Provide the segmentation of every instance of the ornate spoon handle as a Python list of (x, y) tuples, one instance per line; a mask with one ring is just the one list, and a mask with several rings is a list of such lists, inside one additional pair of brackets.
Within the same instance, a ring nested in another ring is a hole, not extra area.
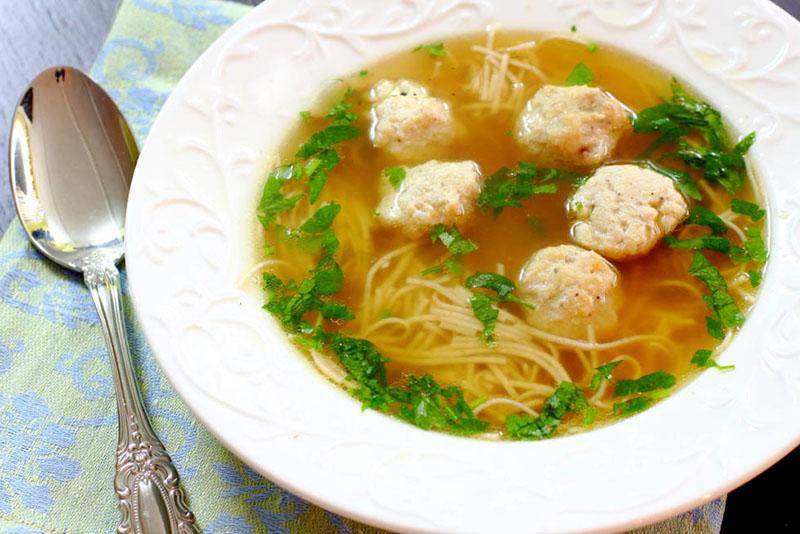
[(122, 517), (117, 530), (118, 534), (196, 534), (195, 517), (185, 504), (177, 471), (163, 445), (155, 434), (147, 418), (130, 359), (121, 302), (121, 293), (117, 268), (110, 259), (94, 256), (93, 261), (86, 262), (83, 270), (85, 283), (89, 288), (101, 322), (112, 365), (118, 410), (119, 424), (116, 471), (114, 482)]

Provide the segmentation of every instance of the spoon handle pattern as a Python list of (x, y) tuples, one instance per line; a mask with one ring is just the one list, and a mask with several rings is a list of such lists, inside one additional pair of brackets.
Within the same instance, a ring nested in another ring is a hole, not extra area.
[(102, 325), (107, 346), (111, 359), (118, 410), (119, 424), (116, 471), (114, 482), (122, 517), (117, 530), (118, 534), (196, 534), (195, 518), (185, 503), (177, 470), (163, 445), (149, 423), (134, 373), (127, 342), (124, 317), (122, 313), (119, 274), (113, 260), (99, 253), (87, 257), (82, 266), (84, 280), (90, 291)]

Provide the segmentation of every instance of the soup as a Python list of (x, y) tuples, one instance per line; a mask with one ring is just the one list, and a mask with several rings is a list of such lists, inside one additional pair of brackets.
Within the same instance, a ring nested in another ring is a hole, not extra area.
[(721, 366), (713, 357), (730, 342), (754, 299), (766, 256), (762, 234), (765, 217), (757, 187), (742, 158), (753, 138), (733, 143), (715, 109), (687, 93), (669, 74), (617, 50), (583, 41), (578, 35), (534, 35), (489, 31), (401, 52), (343, 80), (329, 101), (330, 112), (300, 112), (300, 125), (284, 144), (280, 166), (270, 172), (258, 211), (265, 238), (265, 259), (253, 269), (262, 272), (269, 310), (322, 373), (372, 408), (382, 410), (424, 428), (489, 438), (538, 439), (574, 432), (639, 412), (670, 393), (700, 368)]

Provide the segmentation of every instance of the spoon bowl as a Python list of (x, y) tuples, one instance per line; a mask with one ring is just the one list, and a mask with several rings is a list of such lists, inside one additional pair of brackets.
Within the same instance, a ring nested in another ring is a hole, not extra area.
[(115, 263), (123, 257), (125, 213), (130, 182), (138, 155), (138, 148), (126, 121), (110, 97), (93, 81), (80, 71), (66, 67), (55, 67), (43, 72), (33, 80), (21, 99), (13, 118), (9, 147), (11, 185), (18, 215), (34, 246), (48, 258), (67, 268), (78, 271), (88, 255), (99, 250)]

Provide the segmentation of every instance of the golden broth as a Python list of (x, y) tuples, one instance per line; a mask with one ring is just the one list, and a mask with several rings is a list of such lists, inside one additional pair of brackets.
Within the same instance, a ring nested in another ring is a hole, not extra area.
[[(477, 161), (485, 176), (529, 158), (510, 135), (520, 108), (543, 82), (530, 73), (524, 75), (525, 88), (515, 104), (492, 114), (466, 86), (484, 57), (469, 48), (485, 42), (484, 34), (446, 41), (447, 57), (438, 60), (424, 52), (401, 52), (370, 67), (366, 75), (355, 75), (343, 81), (356, 91), (351, 100), (365, 134), (336, 148), (343, 159), (330, 175), (320, 200), (340, 202), (342, 210), (333, 227), (343, 246), (336, 255), (346, 277), (343, 291), (336, 297), (355, 311), (356, 319), (339, 326), (345, 334), (369, 338), (390, 361), (386, 367), (391, 381), (408, 374), (432, 374), (440, 383), (461, 385), (468, 400), (499, 397), (515, 399), (536, 411), (558, 382), (533, 358), (521, 357), (485, 346), (466, 348), (464, 337), (443, 330), (406, 280), (420, 277), (421, 270), (441, 262), (447, 255), (443, 246), (426, 239), (369, 275), (377, 260), (409, 243), (406, 238), (382, 228), (373, 213), (379, 201), (379, 178), (386, 167), (417, 164), (422, 161), (400, 161), (371, 145), (368, 135), (370, 116), (369, 89), (380, 79), (410, 78), (426, 85), (432, 94), (450, 103), (458, 126), (457, 140), (438, 155), (438, 159)], [(567, 347), (547, 341), (529, 341), (558, 361), (576, 384), (587, 387), (598, 364), (621, 358), (625, 361), (615, 370), (615, 378), (634, 377), (663, 369), (682, 379), (691, 373), (690, 357), (699, 348), (713, 348), (720, 343), (707, 335), (705, 317), (710, 312), (701, 297), (708, 290), (687, 272), (693, 252), (660, 246), (641, 259), (614, 263), (622, 278), (618, 328), (595, 341), (602, 343), (644, 335), (652, 338), (602, 349)], [(461, 286), (465, 277), (475, 271), (501, 272), (513, 280), (532, 254), (543, 247), (571, 242), (565, 204), (575, 185), (560, 181), (557, 195), (538, 195), (519, 208), (506, 208), (498, 218), (482, 213), (462, 233), (481, 247), (463, 258), (463, 274), (457, 277), (429, 276), (447, 287)], [(535, 65), (546, 74), (546, 83), (562, 85), (577, 62), (583, 62), (596, 74), (593, 84), (610, 92), (635, 112), (670, 98), (670, 75), (629, 55), (602, 45), (591, 54), (585, 45), (563, 38), (546, 39), (540, 35), (498, 33), (494, 47), (498, 48), (533, 39), (541, 42), (534, 49), (514, 55)], [(317, 258), (284, 243), (268, 232), (265, 239), (277, 247), (269, 269), (284, 278), (303, 279)], [(742, 311), (748, 310), (753, 291), (740, 273), (753, 265), (736, 265), (717, 254), (709, 256), (723, 272)], [(290, 161), (299, 144), (326, 123), (319, 118), (305, 121), (286, 143), (282, 161)], [(630, 133), (617, 147), (618, 160), (633, 160), (655, 137)], [(730, 197), (719, 187), (704, 192), (704, 204), (718, 214), (729, 209)], [(313, 211), (304, 199), (294, 211), (278, 218), (286, 226), (297, 225)], [(504, 416), (517, 410), (506, 405), (489, 407), (480, 414), (499, 427)], [(610, 392), (602, 391), (591, 401), (600, 408), (611, 407)], [(749, 183), (738, 197), (754, 201), (753, 185)], [(524, 317), (518, 306), (505, 304), (500, 307), (519, 317)], [(373, 289), (365, 300), (366, 285)]]

